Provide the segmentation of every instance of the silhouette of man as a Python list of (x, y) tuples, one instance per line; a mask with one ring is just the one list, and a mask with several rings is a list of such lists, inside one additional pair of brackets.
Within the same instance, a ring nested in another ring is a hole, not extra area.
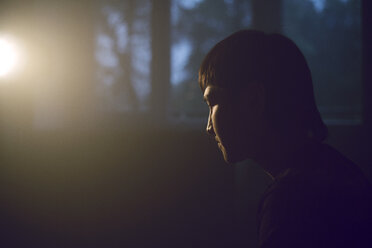
[(252, 30), (243, 30), (233, 34), (215, 45), (205, 58), (199, 70), (199, 84), (204, 94), (204, 98), (210, 109), (207, 127), (207, 132), (214, 136), (226, 162), (233, 163), (249, 158), (257, 162), (275, 180), (264, 195), (258, 211), (258, 235), (260, 247), (363, 247), (372, 240), (371, 217), (371, 186), (358, 167), (331, 147), (323, 143), (327, 135), (327, 128), (321, 118), (316, 106), (313, 93), (311, 74), (303, 54), (291, 40), (279, 34), (268, 34)]

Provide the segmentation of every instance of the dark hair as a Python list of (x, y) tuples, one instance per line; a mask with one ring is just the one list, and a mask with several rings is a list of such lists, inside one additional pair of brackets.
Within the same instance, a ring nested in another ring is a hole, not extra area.
[(201, 65), (199, 72), (199, 84), (203, 92), (208, 85), (215, 85), (236, 92), (242, 89), (249, 83), (255, 81), (264, 84), (267, 96), (267, 105), (268, 117), (280, 128), (290, 130), (294, 128), (306, 133), (311, 137), (322, 142), (327, 136), (327, 128), (323, 122), (315, 103), (312, 82), (311, 73), (304, 56), (294, 42), (282, 35), (278, 34), (265, 34), (264, 32), (253, 30), (242, 30), (233, 34), (216, 44), (206, 56)]

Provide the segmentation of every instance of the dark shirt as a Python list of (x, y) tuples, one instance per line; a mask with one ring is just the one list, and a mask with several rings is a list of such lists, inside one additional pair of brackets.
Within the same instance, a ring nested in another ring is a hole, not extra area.
[(260, 205), (258, 215), (258, 231), (260, 248), (285, 247), (372, 247), (372, 222), (371, 218), (372, 206), (371, 185), (357, 166), (328, 145), (317, 143), (312, 143), (299, 150), (288, 162), (288, 169), (278, 175), (265, 193)]

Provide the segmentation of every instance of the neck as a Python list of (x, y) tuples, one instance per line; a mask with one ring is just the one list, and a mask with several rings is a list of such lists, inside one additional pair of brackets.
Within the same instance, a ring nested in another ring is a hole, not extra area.
[(295, 155), (297, 151), (311, 141), (305, 138), (300, 138), (288, 139), (288, 137), (280, 137), (276, 136), (275, 138), (271, 138), (269, 142), (264, 142), (267, 144), (262, 151), (262, 153), (254, 160), (273, 178), (275, 178), (281, 173), (287, 169), (294, 166), (291, 160)]

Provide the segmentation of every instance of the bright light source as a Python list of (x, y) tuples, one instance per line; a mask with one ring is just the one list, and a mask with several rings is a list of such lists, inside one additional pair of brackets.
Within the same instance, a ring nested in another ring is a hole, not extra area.
[(10, 73), (15, 66), (17, 62), (18, 58), (17, 50), (14, 44), (13, 44), (8, 40), (4, 38), (0, 38), (0, 76), (4, 76)]

